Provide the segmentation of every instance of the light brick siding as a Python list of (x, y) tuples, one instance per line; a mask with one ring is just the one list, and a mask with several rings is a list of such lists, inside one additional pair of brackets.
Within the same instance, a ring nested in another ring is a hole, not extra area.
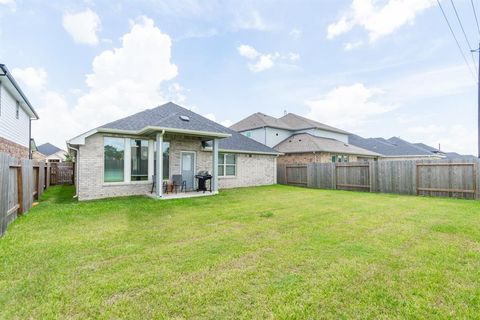
[[(278, 161), (279, 164), (297, 164), (318, 163), (330, 163), (332, 154), (324, 152), (318, 153), (314, 153), (295, 153), (287, 154), (279, 156)], [(357, 161), (357, 155), (349, 155), (349, 162), (353, 162)]]
[[(103, 134), (96, 134), (86, 138), (85, 145), (80, 146), (80, 151), (78, 159), (78, 196), (79, 200), (86, 200), (110, 197), (134, 195), (143, 195), (151, 191), (152, 182), (144, 181), (125, 183), (104, 183), (104, 145)], [(276, 184), (276, 156), (237, 154), (237, 176), (225, 178), (219, 177), (219, 188), (227, 188), (263, 185)], [(171, 136), (165, 135), (165, 141), (170, 141), (170, 177), (174, 174), (181, 174), (181, 151), (194, 151), (196, 155), (196, 168), (195, 172), (202, 170), (212, 173), (212, 152), (202, 150), (201, 139), (179, 136)]]
[(29, 157), (29, 149), (26, 147), (20, 145), (4, 138), (0, 137), (0, 152), (6, 153), (13, 157), (23, 159), (28, 159)]
[(239, 187), (254, 186), (277, 184), (276, 171), (276, 156), (264, 155), (259, 155), (237, 154), (237, 165), (236, 167), (237, 171), (235, 177), (219, 177), (219, 188), (222, 189)]

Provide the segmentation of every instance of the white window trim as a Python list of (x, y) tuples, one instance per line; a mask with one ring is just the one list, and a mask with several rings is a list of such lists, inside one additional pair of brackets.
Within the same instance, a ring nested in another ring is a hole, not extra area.
[[(223, 169), (224, 174), (222, 175), (219, 174), (218, 177), (221, 178), (236, 178), (237, 176), (237, 172), (238, 168), (237, 163), (238, 159), (237, 154), (233, 153), (219, 153), (219, 159), (223, 154), (223, 164), (218, 163), (219, 167), (220, 165), (224, 167), (224, 171)], [(235, 163), (234, 165), (230, 164), (226, 164), (226, 155), (234, 155), (235, 159)], [(233, 175), (226, 175), (226, 167), (228, 166), (235, 166), (235, 174)]]
[(186, 153), (193, 153), (194, 157), (193, 178), (192, 185), (195, 190), (195, 183), (196, 185), (195, 176), (197, 173), (197, 155), (196, 151), (183, 150), (181, 151), (180, 152), (180, 172), (179, 174), (181, 175), (183, 171), (183, 154)]
[[(126, 185), (125, 169), (126, 163), (125, 165), (126, 157), (126, 139), (125, 137), (111, 136), (103, 136), (102, 143), (102, 171), (102, 178), (103, 186)], [(111, 182), (106, 182), (105, 179), (105, 138), (112, 138), (123, 139), (124, 141), (124, 179), (123, 181)]]

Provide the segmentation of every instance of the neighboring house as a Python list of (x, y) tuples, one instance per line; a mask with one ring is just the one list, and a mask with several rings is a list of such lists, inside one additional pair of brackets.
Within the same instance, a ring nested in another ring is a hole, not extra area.
[(262, 113), (255, 113), (231, 126), (232, 129), (265, 145), (273, 148), (282, 153), (278, 160), (279, 163), (345, 162), (366, 160), (378, 158), (381, 155), (375, 152), (351, 145), (348, 142), (349, 132), (308, 119), (292, 113), (289, 113), (278, 119)]
[(61, 149), (49, 143), (45, 143), (37, 147), (38, 151), (45, 156), (45, 161), (48, 162), (64, 162), (66, 158), (67, 151)]
[[(67, 146), (75, 155), (77, 167), (77, 195), (80, 200), (119, 196), (148, 194), (151, 188), (154, 176), (156, 186), (162, 186), (163, 180), (172, 180), (172, 175), (182, 175), (182, 179), (186, 181), (188, 191), (196, 188), (195, 175), (202, 171), (208, 171), (212, 176), (212, 188), (215, 193), (221, 188), (241, 187), (276, 184), (276, 163), (278, 152), (268, 147), (173, 103), (168, 103), (161, 106), (143, 111), (125, 118), (109, 123), (89, 131), (68, 141)], [(163, 197), (163, 189), (156, 187), (156, 197)]]
[(478, 157), (471, 155), (462, 155), (455, 152), (446, 152), (427, 145), (423, 143), (415, 143), (413, 144), (417, 146), (435, 154), (438, 154), (449, 160), (478, 160)]
[(364, 138), (353, 134), (349, 136), (349, 144), (378, 153), (382, 155), (381, 159), (396, 160), (428, 160), (441, 159), (445, 158), (445, 154), (438, 152), (433, 152), (422, 147), (409, 142), (397, 137), (393, 137), (388, 139), (380, 138)]
[(35, 120), (39, 117), (23, 92), (5, 65), (0, 64), (0, 152), (4, 152), (18, 158), (31, 158), (32, 154), (31, 145), (31, 120)]

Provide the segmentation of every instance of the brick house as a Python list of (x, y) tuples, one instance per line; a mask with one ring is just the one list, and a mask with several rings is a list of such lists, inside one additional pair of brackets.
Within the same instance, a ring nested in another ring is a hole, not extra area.
[(38, 115), (21, 89), (5, 65), (0, 64), (0, 152), (4, 152), (14, 157), (21, 158), (31, 158), (32, 154), (31, 141), (31, 120), (38, 120)]
[[(228, 188), (276, 184), (276, 163), (279, 152), (173, 103), (168, 103), (156, 108), (146, 110), (125, 118), (106, 124), (67, 141), (67, 146), (76, 158), (76, 187), (79, 200), (84, 200), (120, 196), (149, 194), (154, 182), (157, 187), (173, 180), (173, 175), (180, 175), (189, 191), (195, 190), (198, 185), (195, 175), (202, 171), (208, 171), (212, 176), (211, 182), (212, 192), (217, 193), (219, 189)], [(156, 198), (165, 198), (165, 189), (155, 187)]]
[(281, 153), (278, 159), (278, 163), (297, 164), (312, 163), (345, 162), (368, 160), (377, 159), (380, 155), (379, 153), (356, 146), (349, 143), (349, 133), (343, 130), (291, 113), (286, 114), (282, 117), (278, 119), (262, 113), (255, 113), (231, 126), (232, 129), (263, 144), (276, 150)]

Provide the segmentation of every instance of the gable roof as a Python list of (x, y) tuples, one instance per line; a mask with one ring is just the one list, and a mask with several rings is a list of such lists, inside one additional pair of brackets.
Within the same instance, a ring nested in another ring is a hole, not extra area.
[(364, 138), (357, 135), (349, 135), (349, 143), (362, 148), (379, 153), (387, 157), (399, 157), (403, 156), (408, 157), (418, 156), (429, 157), (437, 157), (440, 156), (429, 151), (414, 145), (404, 140), (397, 137), (393, 137), (389, 139), (379, 138)]
[(422, 148), (430, 152), (434, 153), (443, 152), (441, 151), (440, 150), (430, 146), (423, 143), (414, 143), (412, 144), (418, 147)]
[[(72, 139), (68, 143), (74, 145), (83, 144), (85, 138), (98, 132), (102, 132), (138, 134), (146, 134), (163, 130), (167, 132), (191, 134), (202, 134), (209, 137), (224, 138), (219, 140), (219, 149), (225, 151), (232, 150), (243, 152), (270, 154), (278, 154), (278, 152), (239, 133), (178, 105), (171, 102), (169, 102), (155, 108), (145, 110), (118, 120), (108, 123)], [(182, 120), (187, 118), (188, 121)]]
[(289, 125), (280, 120), (268, 115), (258, 112), (247, 117), (232, 125), (230, 128), (239, 132), (258, 128), (269, 127), (284, 129), (289, 130), (294, 130)]
[[(23, 92), (18, 84), (8, 69), (5, 64), (0, 64), (0, 82), (2, 82), (9, 91), (15, 98), (20, 104), (20, 105), (26, 112), (30, 117), (30, 118), (35, 120), (40, 119), (38, 115), (31, 104), (26, 96)], [(6, 81), (3, 81), (3, 77), (5, 77)]]
[(49, 143), (45, 143), (37, 147), (37, 151), (38, 151), (44, 155), (47, 156), (49, 156), (55, 153), (63, 150)]
[(370, 156), (380, 156), (380, 154), (349, 144), (334, 139), (315, 136), (308, 133), (298, 133), (300, 134), (295, 134), (276, 145), (274, 148), (283, 153), (298, 153), (321, 152), (328, 152), (346, 154)]
[(258, 112), (257, 112), (241, 120), (230, 127), (232, 129), (241, 132), (265, 127), (269, 127), (283, 129), (291, 131), (295, 131), (309, 129), (319, 129), (334, 132), (345, 134), (349, 134), (348, 132), (301, 116), (291, 113), (289, 113), (278, 119), (268, 115)]
[(281, 121), (285, 123), (289, 126), (295, 130), (310, 129), (314, 128), (338, 133), (349, 134), (349, 133), (345, 131), (313, 120), (297, 115), (293, 113), (289, 113), (279, 119)]

